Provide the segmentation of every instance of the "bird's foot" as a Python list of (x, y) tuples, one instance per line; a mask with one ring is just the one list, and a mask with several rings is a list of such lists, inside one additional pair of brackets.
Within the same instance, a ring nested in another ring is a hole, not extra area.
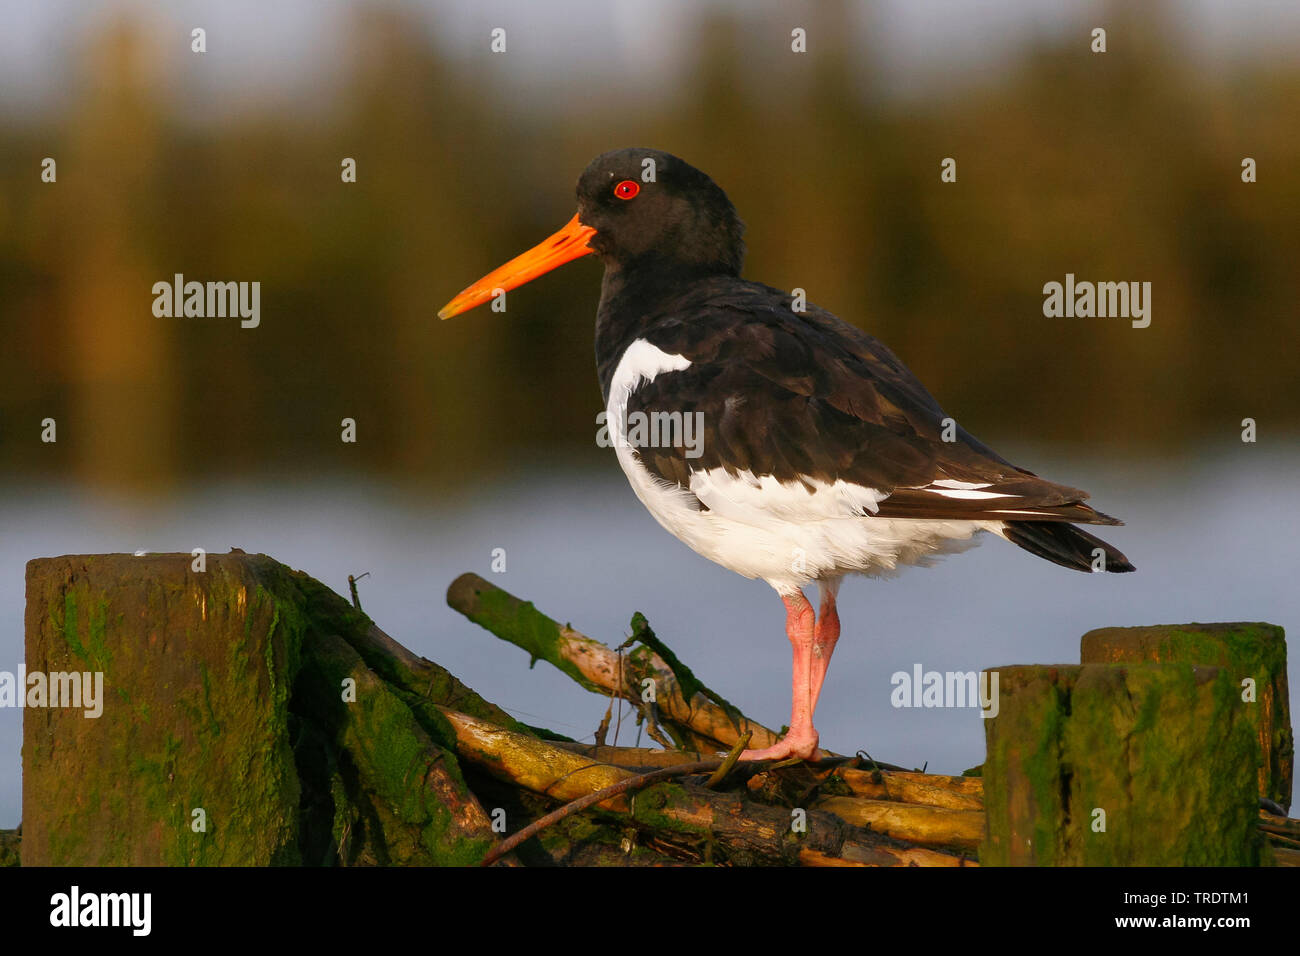
[(742, 761), (764, 761), (794, 758), (813, 760), (819, 759), (822, 755), (818, 748), (819, 736), (813, 731), (809, 733), (797, 735), (792, 732), (787, 734), (784, 738), (774, 745), (765, 749), (743, 751), (738, 759)]

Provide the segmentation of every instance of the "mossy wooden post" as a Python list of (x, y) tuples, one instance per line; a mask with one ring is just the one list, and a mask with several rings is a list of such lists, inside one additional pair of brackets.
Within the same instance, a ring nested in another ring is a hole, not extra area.
[(85, 707), (28, 706), (23, 713), (23, 865), (261, 865), (298, 862), (297, 829), (299, 790), (288, 729), (290, 688), (298, 669), (304, 622), (296, 607), (277, 596), (267, 577), (234, 556), (207, 556), (205, 572), (194, 572), (189, 554), (137, 556), (118, 554), (39, 559), (28, 562), (25, 663), (28, 674), (76, 673), (102, 689), (98, 716), (89, 716)]
[(510, 719), (438, 666), (407, 651), (326, 586), (261, 554), (207, 555), (200, 570), (189, 554), (69, 556), (28, 562), (25, 664), (29, 673), (101, 674), (103, 692), (95, 700), (96, 717), (68, 707), (32, 706), (24, 710), (22, 862), (26, 865), (236, 865), (360, 863), (467, 864), (478, 862), (497, 841), (488, 815), (465, 783), (454, 754), (455, 734), (436, 708), (449, 702), (487, 719)]
[(5, 867), (16, 866), (20, 865), (20, 847), (21, 837), (17, 830), (0, 830), (0, 868)]
[(1258, 752), (1252, 716), (1242, 701), (1236, 676), (1226, 670), (1171, 664), (1024, 665), (997, 669), (997, 716), (986, 721), (987, 754), (984, 769), (986, 832), (979, 859), (983, 865), (1259, 865), (1261, 848), (1255, 826), (1258, 804), (1256, 789)]
[(1103, 628), (1088, 632), (1081, 638), (1081, 660), (1082, 664), (1114, 662), (1180, 662), (1198, 666), (1224, 667), (1236, 680), (1241, 694), (1255, 698), (1245, 709), (1253, 722), (1262, 757), (1258, 772), (1259, 794), (1288, 809), (1291, 803), (1294, 750), (1294, 741), (1290, 717), (1285, 634), (1281, 627), (1264, 623), (1217, 623)]

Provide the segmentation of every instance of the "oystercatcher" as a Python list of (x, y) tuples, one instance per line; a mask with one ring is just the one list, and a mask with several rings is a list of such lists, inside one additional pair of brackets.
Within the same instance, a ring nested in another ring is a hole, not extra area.
[[(786, 607), (786, 632), (793, 649), (791, 718), (788, 732), (775, 746), (743, 753), (748, 760), (817, 756), (813, 715), (840, 629), (835, 596), (845, 574), (880, 574), (966, 547), (978, 531), (989, 531), (1048, 561), (1079, 571), (1133, 571), (1124, 554), (1073, 524), (1122, 524), (1085, 504), (1086, 492), (1042, 479), (1006, 461), (955, 423), (896, 356), (871, 336), (784, 291), (741, 278), (743, 226), (725, 192), (700, 170), (663, 151), (632, 148), (601, 154), (582, 174), (577, 185), (577, 214), (559, 232), (462, 291), (438, 313), (445, 320), (574, 259), (594, 253), (604, 261), (604, 273), (595, 331), (597, 369), (616, 456), (636, 494), (661, 525), (703, 556), (749, 578), (763, 578), (775, 589)], [(648, 430), (628, 427), (636, 424), (687, 422), (701, 427), (698, 443), (642, 441)], [(818, 585), (821, 606), (816, 613), (801, 588), (812, 581)]]

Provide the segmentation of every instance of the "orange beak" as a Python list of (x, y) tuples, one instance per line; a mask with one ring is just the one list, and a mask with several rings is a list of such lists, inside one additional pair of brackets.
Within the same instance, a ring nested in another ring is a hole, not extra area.
[(438, 312), (439, 319), (447, 319), (482, 304), (501, 292), (513, 289), (568, 262), (594, 252), (587, 244), (596, 232), (594, 228), (581, 224), (577, 213), (563, 228), (536, 246), (489, 273), (462, 291)]

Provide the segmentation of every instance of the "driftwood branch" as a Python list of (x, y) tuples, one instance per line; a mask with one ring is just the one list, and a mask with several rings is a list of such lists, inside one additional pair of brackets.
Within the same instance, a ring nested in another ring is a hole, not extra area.
[(983, 795), (983, 781), (979, 778), (905, 772), (878, 772), (849, 768), (841, 768), (831, 772), (833, 776), (844, 782), (856, 796), (958, 810), (982, 811), (984, 806)]
[(627, 768), (640, 768), (661, 767), (696, 762), (707, 758), (712, 755), (688, 750), (665, 750), (645, 748), (604, 746), (575, 742), (553, 742), (556, 747), (606, 763)]
[(731, 749), (745, 732), (752, 733), (752, 746), (758, 750), (777, 743), (780, 735), (723, 704), (706, 687), (685, 698), (676, 675), (660, 655), (644, 645), (624, 655), (566, 625), (561, 625), (534, 608), (475, 574), (467, 573), (454, 580), (447, 593), (448, 605), (497, 636), (526, 650), (534, 660), (543, 659), (568, 675), (584, 688), (600, 695), (616, 694), (640, 706), (644, 679), (653, 680), (659, 716), (719, 745), (718, 750)]
[(971, 851), (977, 850), (984, 835), (984, 814), (982, 810), (959, 810), (889, 801), (835, 796), (822, 798), (813, 803), (814, 807), (834, 814), (847, 822), (923, 846)]
[[(23, 728), (26, 810), (22, 835), (0, 831), (0, 865), (23, 864), (418, 865), (646, 865), (969, 866), (977, 846), (987, 862), (1000, 863), (995, 813), (1021, 812), (1024, 791), (1051, 804), (1058, 791), (1030, 785), (1026, 761), (1044, 752), (1054, 774), (1069, 764), (1033, 743), (1060, 699), (1050, 690), (1071, 673), (1102, 668), (1072, 682), (1072, 717), (1119, 702), (1124, 720), (1133, 668), (1102, 664), (1001, 670), (1001, 705), (983, 779), (913, 772), (858, 753), (856, 757), (737, 763), (748, 740), (764, 747), (777, 739), (702, 683), (637, 614), (629, 641), (614, 650), (554, 621), (474, 575), (463, 576), (449, 589), (448, 603), (490, 630), (567, 672), (587, 690), (629, 701), (667, 750), (632, 747), (580, 744), (522, 723), (377, 627), (360, 609), (319, 582), (261, 555), (209, 556), (207, 574), (191, 574), (191, 555), (87, 555), (32, 561), (28, 566), (27, 660), (114, 659), (115, 679), (136, 706), (109, 709), (95, 725), (53, 706)], [(1214, 849), (1223, 859), (1300, 866), (1300, 821), (1288, 819), (1279, 795), (1289, 795), (1290, 722), (1251, 710), (1229, 740), (1240, 757), (1265, 729), (1282, 742), (1265, 787), (1251, 760), (1186, 767), (1217, 784), (1232, 828)], [(146, 814), (130, 821), (113, 812), (114, 805), (184, 806), (195, 779), (201, 779), (205, 806), (225, 823), (199, 841), (166, 836), (174, 820)], [(1155, 630), (1195, 651), (1267, 645), (1281, 652), (1280, 632), (1267, 625), (1237, 624)], [(171, 752), (179, 740), (186, 774), (139, 774), (124, 761), (120, 740), (143, 741), (148, 752)], [(114, 798), (88, 802), (64, 800), (69, 754), (79, 757), (78, 774)], [(1182, 778), (1134, 786), (1118, 781), (1134, 811), (1150, 814), (1161, 786), (1181, 793)], [(1158, 663), (1148, 676), (1173, 693), (1202, 693), (1215, 686)], [(1220, 700), (1211, 694), (1178, 719), (1199, 728)], [(157, 633), (168, 633), (184, 653), (144, 654)], [(1163, 852), (1157, 818), (1146, 831), (1146, 854)], [(1084, 750), (1091, 775), (1109, 773), (1107, 762)], [(1222, 682), (1224, 664), (1209, 664), (1206, 679)], [(1164, 654), (1146, 628), (1137, 637)], [(1280, 656), (1264, 663), (1284, 674)], [(130, 839), (105, 838), (126, 827)]]
[(520, 830), (499, 844), (486, 855), (481, 865), (490, 866), (501, 857), (546, 828), (575, 813), (609, 799), (656, 782), (690, 774), (720, 769), (724, 763), (720, 758), (663, 768), (636, 776), (627, 778), (602, 790), (587, 794), (572, 801)]
[[(713, 792), (696, 785), (666, 782), (658, 777), (688, 774), (718, 767), (722, 761), (710, 760), (659, 769), (649, 782), (622, 768), (592, 760), (570, 750), (504, 730), (485, 721), (448, 711), (444, 713), (458, 737), (458, 756), (515, 785), (566, 802), (581, 798), (594, 810), (617, 815), (643, 828), (695, 842), (708, 855), (715, 849), (731, 862), (824, 865), (830, 860), (874, 866), (927, 865), (968, 865), (960, 856), (920, 850), (888, 836), (853, 827), (836, 815), (813, 808), (788, 809), (754, 802), (736, 794)], [(628, 791), (643, 784), (650, 787), (630, 797)]]

